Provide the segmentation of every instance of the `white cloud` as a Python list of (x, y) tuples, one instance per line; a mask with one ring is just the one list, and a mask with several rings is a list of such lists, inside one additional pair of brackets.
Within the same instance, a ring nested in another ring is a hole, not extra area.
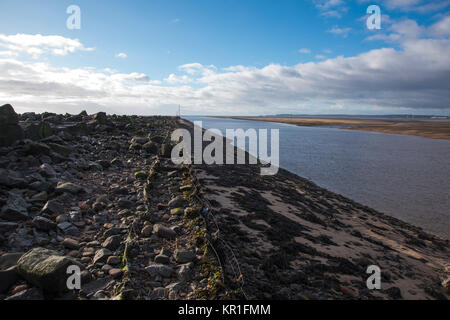
[[(450, 114), (450, 55), (450, 38), (430, 38), (431, 33), (442, 34), (447, 22), (446, 17), (427, 28), (410, 21), (395, 22), (387, 35), (394, 34), (399, 37), (395, 49), (389, 47), (368, 51), (355, 56), (345, 57), (341, 56), (320, 61), (287, 66), (271, 64), (261, 68), (238, 65), (221, 68), (196, 62), (182, 65), (165, 79), (151, 79), (144, 73), (120, 73), (112, 69), (76, 68), (57, 68), (48, 63), (21, 61), (18, 57), (0, 56), (0, 104), (11, 103), (20, 112), (31, 111), (78, 112), (85, 108), (90, 112), (102, 110), (110, 113), (125, 114), (150, 114), (155, 113), (174, 114), (179, 103), (191, 113), (227, 114), (276, 113), (281, 105), (286, 110), (296, 110), (302, 106), (315, 106), (321, 110), (349, 111), (350, 106), (360, 106), (360, 110), (366, 108), (383, 108), (415, 110), (432, 110), (441, 109)], [(404, 26), (414, 26), (414, 32)]]
[(348, 8), (344, 6), (345, 2), (342, 0), (313, 0), (317, 9), (320, 11), (320, 15), (326, 17), (341, 18), (344, 13), (348, 11)]
[(298, 52), (303, 54), (307, 54), (311, 53), (311, 50), (307, 48), (302, 48), (298, 50)]
[(341, 35), (343, 37), (347, 37), (349, 32), (353, 29), (349, 28), (341, 28), (336, 25), (331, 28), (332, 29), (327, 30), (327, 32), (332, 33), (337, 35)]
[(449, 36), (450, 34), (450, 16), (447, 16), (442, 19), (431, 26), (428, 31), (430, 35), (437, 36)]
[(50, 35), (46, 36), (38, 34), (34, 35), (28, 34), (22, 34), (10, 35), (0, 34), (0, 47), (3, 47), (7, 49), (11, 52), (28, 54), (35, 58), (39, 58), (41, 55), (46, 54), (58, 55), (63, 56), (76, 51), (91, 51), (95, 49), (91, 48), (87, 48), (77, 39), (72, 39), (54, 35)]
[(450, 0), (436, 0), (432, 1), (416, 0), (384, 0), (383, 3), (385, 7), (389, 10), (397, 10), (405, 12), (415, 12), (423, 14), (438, 11), (444, 9), (450, 5)]
[(119, 53), (115, 55), (116, 58), (120, 58), (125, 59), (128, 57), (126, 53)]

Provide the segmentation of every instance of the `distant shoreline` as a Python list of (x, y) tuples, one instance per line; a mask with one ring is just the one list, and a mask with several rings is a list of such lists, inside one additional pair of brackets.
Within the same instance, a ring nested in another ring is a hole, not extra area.
[(337, 126), (342, 129), (397, 134), (412, 135), (435, 139), (441, 139), (450, 140), (450, 120), (440, 120), (426, 119), (426, 120), (395, 118), (373, 118), (361, 119), (325, 118), (293, 117), (245, 117), (235, 116), (223, 117), (216, 117), (217, 118), (227, 118), (240, 120), (261, 121), (291, 124), (301, 126), (322, 126), (326, 127), (333, 126)]

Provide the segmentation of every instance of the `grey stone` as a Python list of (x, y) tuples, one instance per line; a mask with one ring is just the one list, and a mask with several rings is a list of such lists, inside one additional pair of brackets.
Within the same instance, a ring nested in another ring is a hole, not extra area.
[(56, 228), (56, 223), (46, 218), (40, 216), (37, 216), (33, 219), (32, 223), (34, 227), (41, 230), (48, 231), (52, 230)]
[(176, 237), (176, 235), (175, 231), (160, 224), (155, 224), (153, 228), (153, 232), (160, 237), (165, 238), (172, 239)]
[(52, 166), (49, 164), (45, 163), (40, 166), (40, 170), (39, 170), (42, 175), (48, 178), (55, 177), (56, 175), (56, 173)]
[(155, 257), (154, 262), (160, 264), (169, 264), (170, 260), (168, 256), (160, 254)]
[(93, 257), (93, 262), (94, 264), (99, 263), (104, 263), (106, 262), (108, 257), (112, 255), (112, 253), (110, 250), (103, 248), (105, 249), (101, 249), (96, 252), (94, 258)]
[(67, 274), (66, 272), (68, 267), (76, 263), (72, 260), (64, 256), (60, 256), (57, 252), (43, 248), (35, 248), (24, 254), (19, 260), (17, 266), (17, 272), (30, 283), (47, 291), (52, 292), (59, 293), (67, 290), (66, 282), (67, 278)]
[(122, 237), (118, 235), (114, 235), (109, 237), (103, 242), (102, 247), (106, 248), (113, 251), (117, 249), (120, 245), (122, 240)]
[(3, 233), (12, 230), (16, 229), (19, 225), (18, 223), (12, 222), (0, 222), (0, 233)]
[(37, 288), (32, 288), (20, 292), (12, 296), (6, 298), (5, 300), (15, 301), (16, 300), (20, 301), (23, 300), (44, 300), (44, 298), (43, 294), (41, 290)]
[(195, 258), (195, 253), (192, 251), (188, 250), (184, 250), (176, 249), (174, 253), (174, 257), (177, 262), (180, 263), (185, 263), (193, 261)]
[(78, 250), (80, 245), (78, 241), (70, 238), (65, 238), (63, 242), (63, 246), (69, 249), (76, 250)]
[(191, 280), (192, 277), (193, 263), (189, 263), (181, 265), (177, 273), (178, 279), (181, 281), (187, 281)]
[(52, 214), (62, 214), (64, 210), (63, 206), (57, 201), (55, 200), (49, 200), (49, 202), (48, 200), (42, 209), (41, 208), (41, 213)]
[(185, 200), (181, 197), (183, 196), (178, 196), (170, 200), (168, 204), (170, 208), (174, 208), (183, 207), (187, 204)]
[(66, 192), (72, 194), (77, 194), (85, 191), (83, 188), (78, 185), (77, 185), (73, 183), (67, 182), (65, 183), (61, 183), (57, 185), (56, 190), (58, 192)]
[(10, 192), (6, 205), (4, 205), (0, 213), (0, 218), (10, 221), (15, 221), (26, 220), (29, 218), (27, 209), (29, 205), (23, 198), (21, 195)]
[(69, 222), (64, 222), (60, 223), (56, 226), (65, 234), (72, 235), (76, 235), (79, 233), (79, 229), (75, 226)]
[(174, 272), (173, 268), (172, 268), (169, 266), (161, 264), (154, 264), (146, 267), (145, 269), (152, 277), (159, 276), (166, 278), (170, 277)]

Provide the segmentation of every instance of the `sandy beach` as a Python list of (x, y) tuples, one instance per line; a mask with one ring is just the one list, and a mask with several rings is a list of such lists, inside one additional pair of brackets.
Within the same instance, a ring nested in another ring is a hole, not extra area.
[(450, 140), (450, 120), (414, 119), (385, 119), (387, 118), (368, 119), (314, 118), (308, 118), (268, 117), (228, 117), (234, 119), (260, 121), (265, 121), (292, 124), (302, 126), (337, 126), (343, 129), (377, 132), (399, 134), (413, 135), (436, 139), (445, 139)]

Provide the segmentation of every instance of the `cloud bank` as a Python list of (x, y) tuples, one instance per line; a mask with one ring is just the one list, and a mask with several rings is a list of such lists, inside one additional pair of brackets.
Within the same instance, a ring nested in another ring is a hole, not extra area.
[[(308, 112), (315, 113), (311, 106), (330, 105), (329, 109), (341, 111), (356, 105), (379, 110), (393, 108), (440, 110), (446, 114), (450, 113), (450, 46), (448, 36), (449, 17), (445, 17), (426, 29), (408, 20), (393, 23), (389, 30), (377, 39), (396, 43), (396, 48), (388, 47), (373, 50), (350, 57), (341, 56), (317, 62), (301, 63), (291, 66), (271, 64), (261, 68), (238, 65), (220, 69), (213, 65), (206, 66), (196, 62), (182, 65), (165, 79), (153, 79), (142, 73), (125, 74), (111, 69), (79, 68), (65, 68), (55, 67), (48, 63), (19, 59), (16, 54), (38, 54), (33, 48), (39, 49), (48, 54), (65, 54), (80, 50), (88, 50), (78, 41), (57, 36), (25, 35), (8, 36), (0, 34), (0, 40), (7, 44), (5, 51), (0, 51), (0, 104), (11, 103), (20, 111), (50, 111), (76, 113), (84, 109), (93, 112), (100, 110), (120, 114), (174, 114), (179, 103), (192, 114), (272, 114), (287, 110), (300, 112), (308, 105)], [(18, 38), (28, 40), (22, 43)]]

